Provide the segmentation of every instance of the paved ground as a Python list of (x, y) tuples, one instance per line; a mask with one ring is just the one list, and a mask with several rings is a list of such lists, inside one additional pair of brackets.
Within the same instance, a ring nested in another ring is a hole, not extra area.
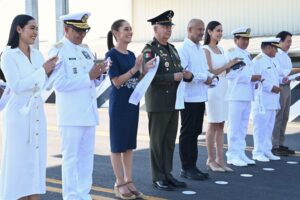
[[(147, 117), (145, 112), (141, 110), (138, 138), (138, 147), (134, 154), (134, 167), (133, 172), (134, 176), (134, 180), (139, 189), (147, 195), (147, 199), (158, 200), (162, 199), (183, 200), (187, 199), (216, 200), (242, 200), (246, 199), (265, 200), (300, 200), (300, 123), (289, 123), (287, 133), (286, 144), (297, 151), (296, 155), (292, 157), (284, 157), (279, 161), (275, 161), (268, 163), (259, 163), (255, 166), (238, 168), (233, 166), (234, 173), (217, 173), (209, 172), (212, 179), (205, 181), (186, 181), (189, 187), (184, 190), (191, 190), (197, 193), (189, 196), (182, 194), (182, 190), (178, 190), (171, 192), (164, 192), (153, 189), (151, 183), (151, 175), (149, 157), (149, 140), (147, 128)], [(103, 108), (99, 110), (100, 116), (100, 125), (97, 129), (96, 138), (96, 146), (94, 172), (94, 177), (92, 193), (95, 200), (115, 199), (112, 187), (114, 183), (114, 178), (109, 157), (108, 116), (107, 109)], [(60, 139), (56, 123), (55, 105), (46, 105), (46, 109), (48, 121), (48, 156), (47, 179), (47, 193), (40, 198), (43, 200), (61, 200), (61, 166)], [(198, 166), (205, 171), (206, 149), (204, 145), (204, 137), (200, 137), (198, 146), (199, 152)], [(174, 176), (182, 180), (179, 176), (180, 164), (178, 153), (178, 145), (177, 143), (174, 159)], [(253, 145), (252, 134), (247, 135), (248, 155)], [(217, 185), (214, 181), (227, 181), (228, 185)], [(240, 174), (253, 174), (252, 178), (241, 177)], [(273, 171), (263, 171), (265, 167), (276, 169)], [(299, 163), (294, 165), (286, 163), (289, 161), (294, 161)], [(251, 123), (248, 131), (251, 133)], [(0, 118), (0, 126), (2, 126), (1, 122)]]

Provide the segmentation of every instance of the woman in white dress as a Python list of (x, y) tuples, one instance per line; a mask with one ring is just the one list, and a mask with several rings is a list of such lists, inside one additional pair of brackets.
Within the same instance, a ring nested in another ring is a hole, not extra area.
[[(219, 77), (219, 83), (214, 87), (208, 89), (208, 100), (206, 103), (206, 108), (208, 124), (208, 129), (206, 135), (206, 141), (208, 154), (207, 167), (213, 171), (225, 172), (226, 171), (231, 171), (233, 170), (226, 166), (224, 161), (223, 156), (224, 131), (223, 131), (225, 120), (227, 120), (228, 110), (228, 105), (225, 99), (227, 88), (226, 72), (230, 69), (231, 66), (239, 61), (235, 59), (229, 62), (225, 55), (223, 49), (217, 44), (221, 41), (223, 31), (222, 26), (219, 22), (215, 21), (211, 21), (206, 28), (204, 42), (204, 47), (210, 72)], [(215, 158), (214, 151), (214, 146), (216, 146), (216, 156)]]
[(12, 95), (8, 101), (3, 111), (3, 133), (2, 156), (0, 174), (0, 200), (39, 200), (39, 194), (46, 193), (46, 184), (45, 180), (46, 176), (46, 121), (43, 103), (40, 93), (53, 69), (54, 69), (58, 57), (54, 57), (45, 62), (41, 53), (37, 50), (31, 47), (37, 37), (38, 31), (37, 23), (33, 17), (26, 15), (19, 15), (14, 18), (11, 27), (7, 47), (1, 57), (1, 66), (9, 88), (11, 89)]

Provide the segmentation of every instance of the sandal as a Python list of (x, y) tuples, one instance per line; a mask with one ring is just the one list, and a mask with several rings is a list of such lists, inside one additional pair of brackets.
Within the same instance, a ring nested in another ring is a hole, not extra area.
[[(114, 189), (114, 190), (116, 197), (123, 199), (129, 200), (132, 199), (136, 199), (136, 196), (126, 187), (127, 183), (122, 184), (118, 185), (115, 182)], [(121, 189), (123, 187), (125, 187), (130, 191), (126, 193), (121, 193), (120, 191), (120, 187)]]
[[(129, 191), (132, 191), (130, 192), (136, 196), (136, 198), (141, 199), (143, 199), (144, 195), (144, 194), (136, 190), (134, 190), (129, 187), (128, 186)], [(133, 186), (133, 182), (131, 181), (129, 181), (125, 183), (127, 185), (132, 184)]]

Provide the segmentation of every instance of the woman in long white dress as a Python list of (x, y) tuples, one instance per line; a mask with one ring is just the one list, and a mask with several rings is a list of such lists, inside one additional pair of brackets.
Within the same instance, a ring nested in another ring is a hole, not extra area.
[(12, 95), (8, 101), (3, 111), (3, 133), (2, 156), (0, 174), (0, 200), (35, 200), (39, 199), (39, 194), (46, 193), (46, 184), (45, 180), (46, 176), (46, 121), (43, 102), (40, 93), (48, 78), (54, 68), (57, 61), (56, 56), (45, 62), (41, 53), (37, 50), (31, 47), (37, 37), (38, 31), (37, 23), (33, 17), (26, 15), (19, 15), (14, 18), (11, 27), (7, 47), (1, 57), (1, 66), (9, 88), (11, 89)]
[[(239, 60), (235, 59), (229, 62), (222, 48), (217, 44), (221, 41), (223, 31), (221, 23), (215, 21), (211, 21), (206, 28), (204, 42), (204, 47), (210, 72), (219, 77), (219, 83), (214, 87), (208, 89), (208, 100), (206, 103), (206, 109), (208, 124), (208, 129), (206, 135), (206, 139), (208, 155), (207, 167), (213, 171), (225, 172), (226, 171), (233, 171), (228, 167), (227, 167), (224, 161), (223, 156), (224, 130), (223, 132), (225, 120), (227, 120), (228, 110), (228, 105), (225, 99), (227, 88), (226, 72)], [(216, 156), (215, 158), (214, 151), (214, 146), (216, 146)]]

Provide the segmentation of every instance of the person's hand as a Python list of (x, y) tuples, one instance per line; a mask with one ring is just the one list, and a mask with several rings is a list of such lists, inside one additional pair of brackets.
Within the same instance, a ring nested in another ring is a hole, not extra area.
[(184, 70), (183, 69), (182, 75), (183, 73), (183, 78), (189, 80), (191, 79), (193, 75), (190, 71)]
[(257, 81), (261, 81), (261, 75), (252, 75), (251, 80), (253, 82)]
[(174, 73), (174, 80), (177, 81), (181, 81), (183, 77), (183, 73), (181, 72), (176, 72), (178, 73)]
[(143, 55), (141, 54), (136, 58), (135, 62), (134, 69), (137, 71), (141, 69), (143, 61)]
[(281, 90), (279, 87), (275, 86), (274, 85), (271, 91), (272, 92), (278, 94)]
[(145, 65), (143, 69), (143, 74), (145, 74), (149, 71), (148, 70), (154, 67), (154, 63), (156, 60), (156, 58), (152, 58), (152, 59), (148, 61)]
[(102, 63), (94, 63), (94, 64), (89, 73), (90, 80), (94, 80), (98, 78), (101, 74), (107, 71), (107, 68), (104, 62), (100, 62)]
[(285, 84), (289, 84), (290, 82), (289, 78), (288, 77), (284, 77), (282, 80), (282, 83)]
[(46, 61), (43, 65), (43, 67), (47, 75), (49, 76), (54, 69), (56, 65), (56, 63), (58, 60), (58, 56), (55, 56), (51, 58)]
[(240, 58), (235, 58), (231, 60), (230, 60), (227, 64), (226, 68), (229, 69), (234, 65), (242, 60), (238, 59)]
[(214, 77), (209, 77), (208, 75), (206, 82), (205, 80), (204, 84), (209, 85), (211, 85), (213, 78)]

